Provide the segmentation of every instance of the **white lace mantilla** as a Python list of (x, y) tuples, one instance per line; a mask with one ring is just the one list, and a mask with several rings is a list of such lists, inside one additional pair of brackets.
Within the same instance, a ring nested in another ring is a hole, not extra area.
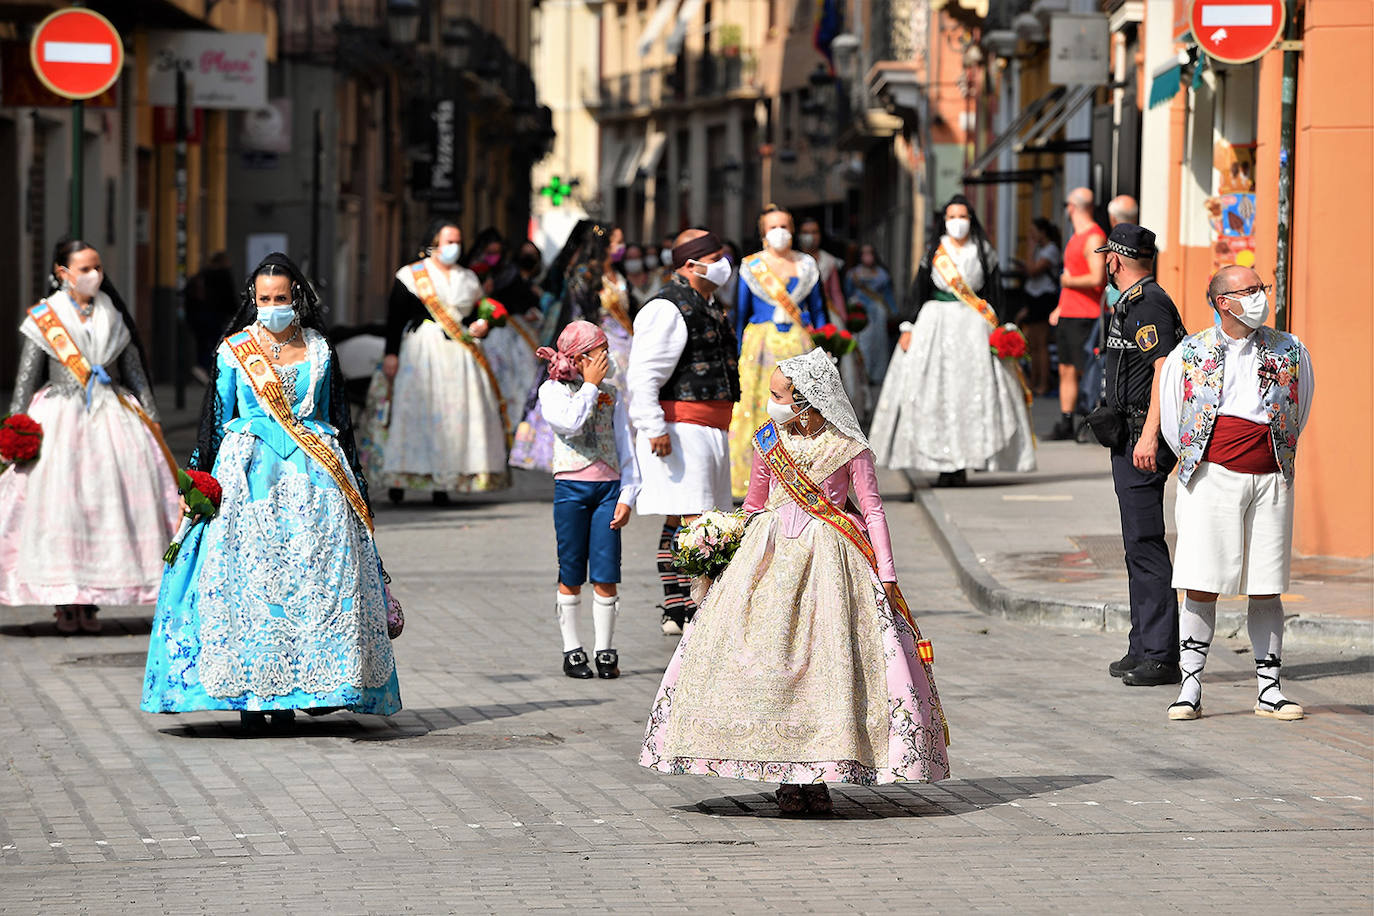
[(863, 448), (869, 447), (850, 400), (844, 389), (840, 373), (833, 359), (823, 350), (816, 348), (803, 354), (780, 361), (777, 366), (792, 383), (796, 391), (842, 434), (862, 444)]
[[(202, 549), (207, 553), (199, 582), (200, 635), (202, 646), (199, 667), (201, 682), (211, 696), (234, 697), (250, 691), (265, 698), (299, 691), (323, 695), (348, 686), (364, 688), (385, 686), (395, 667), (385, 627), (385, 600), (374, 547), (355, 519), (342, 493), (334, 486), (320, 485), (307, 473), (278, 458), (249, 435), (230, 432), (225, 438), (214, 470), (222, 486), (224, 511), (208, 528)], [(265, 498), (252, 499), (248, 476), (273, 480)]]

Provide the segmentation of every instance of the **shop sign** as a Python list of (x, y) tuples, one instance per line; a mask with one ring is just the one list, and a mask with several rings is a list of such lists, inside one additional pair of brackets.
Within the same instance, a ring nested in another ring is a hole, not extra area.
[(1092, 14), (1055, 14), (1050, 19), (1050, 54), (1049, 79), (1053, 85), (1100, 85), (1108, 81), (1110, 30), (1108, 18), (1104, 15)]
[(1256, 60), (1269, 50), (1282, 34), (1285, 22), (1285, 5), (1283, 0), (1267, 0), (1260, 2), (1233, 0), (1193, 0), (1190, 16), (1191, 29), (1200, 49), (1209, 56), (1224, 63), (1241, 64)]
[(176, 105), (176, 74), (179, 69), (185, 73), (189, 107), (215, 109), (260, 109), (267, 105), (267, 69), (266, 36), (258, 33), (231, 33), (212, 31), (155, 31), (148, 34), (148, 96), (151, 104), (169, 106)]
[(458, 200), (457, 165), (457, 147), (458, 113), (455, 99), (440, 99), (435, 102), (430, 115), (431, 123), (427, 161), (412, 176), (419, 179), (412, 185), (418, 197), (433, 202), (450, 202)]

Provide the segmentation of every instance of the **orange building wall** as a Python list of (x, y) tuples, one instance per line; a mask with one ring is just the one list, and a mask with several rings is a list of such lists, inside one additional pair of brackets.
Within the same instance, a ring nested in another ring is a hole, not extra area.
[[(1309, 346), (1316, 376), (1316, 394), (1310, 421), (1300, 444), (1296, 484), (1295, 549), (1298, 553), (1364, 557), (1374, 554), (1374, 344), (1374, 309), (1369, 296), (1370, 257), (1374, 250), (1374, 68), (1369, 52), (1374, 45), (1374, 4), (1366, 0), (1321, 0), (1306, 3), (1304, 45), (1299, 73), (1294, 200), (1291, 330)], [(1261, 109), (1279, 107), (1279, 79), (1266, 79), (1264, 88), (1276, 90), (1261, 97)], [(1281, 71), (1281, 60), (1264, 65)]]

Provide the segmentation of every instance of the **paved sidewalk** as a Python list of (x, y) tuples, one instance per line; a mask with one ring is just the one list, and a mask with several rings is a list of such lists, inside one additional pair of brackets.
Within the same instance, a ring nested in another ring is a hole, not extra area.
[[(1031, 474), (974, 473), (965, 488), (930, 489), (925, 475), (909, 475), (915, 498), (935, 524), (942, 549), (954, 566), (966, 595), (982, 610), (1017, 619), (1120, 632), (1129, 630), (1129, 602), (1119, 518), (1107, 450), (1095, 444), (1040, 441), (1037, 448), (1038, 470)], [(1284, 597), (1289, 645), (1314, 641), (1368, 655), (1374, 648), (1374, 559), (1354, 560), (1326, 557), (1295, 557), (1291, 590)], [(1229, 595), (1219, 601), (1218, 624), (1222, 632), (1238, 631), (1244, 639), (1246, 599)], [(1037, 429), (1048, 430), (1057, 415), (1055, 402), (1036, 400)], [(1177, 476), (1167, 486), (1165, 511), (1169, 542), (1174, 542), (1173, 505)]]
[(1374, 687), (1368, 661), (1321, 647), (1296, 647), (1285, 658), (1286, 689), (1310, 711), (1306, 721), (1283, 724), (1251, 715), (1255, 684), (1248, 657), (1216, 649), (1206, 677), (1206, 717), (1195, 723), (1168, 723), (1163, 712), (1174, 691), (1124, 688), (1103, 670), (1120, 649), (1118, 636), (990, 618), (968, 606), (900, 477), (885, 479), (902, 580), (936, 652), (936, 673), (950, 719), (954, 779), (940, 784), (838, 789), (836, 817), (815, 821), (779, 819), (766, 785), (658, 775), (635, 765), (645, 717), (674, 642), (659, 635), (653, 560), (658, 521), (636, 518), (628, 530), (619, 642), (625, 676), (615, 682), (563, 678), (551, 601), (555, 567), (547, 478), (521, 474), (512, 500), (380, 509), (378, 537), (409, 623), (396, 645), (405, 710), (389, 719), (335, 714), (256, 738), (244, 737), (233, 714), (145, 715), (137, 710), (150, 611), (108, 608), (109, 632), (101, 637), (56, 637), (47, 608), (0, 609), (0, 913), (406, 913), (567, 911), (640, 913), (1039, 912), (1255, 912), (1368, 913), (1374, 900), (1371, 745)]

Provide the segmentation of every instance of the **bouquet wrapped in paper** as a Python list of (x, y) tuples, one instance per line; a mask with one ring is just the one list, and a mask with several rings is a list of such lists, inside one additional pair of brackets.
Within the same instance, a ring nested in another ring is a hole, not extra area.
[(0, 422), (0, 472), (12, 465), (22, 464), (36, 460), (40, 454), (43, 435), (42, 426), (26, 414), (18, 413), (4, 417)]
[(163, 557), (165, 563), (169, 565), (175, 562), (181, 545), (196, 522), (212, 518), (217, 514), (222, 498), (222, 491), (219, 482), (211, 475), (202, 471), (177, 469), (178, 488), (186, 505), (186, 510), (177, 532)]
[(725, 512), (712, 510), (704, 513), (679, 531), (673, 561), (676, 568), (691, 576), (704, 576), (710, 579), (717, 578), (729, 563), (743, 538), (748, 516), (742, 511)]

